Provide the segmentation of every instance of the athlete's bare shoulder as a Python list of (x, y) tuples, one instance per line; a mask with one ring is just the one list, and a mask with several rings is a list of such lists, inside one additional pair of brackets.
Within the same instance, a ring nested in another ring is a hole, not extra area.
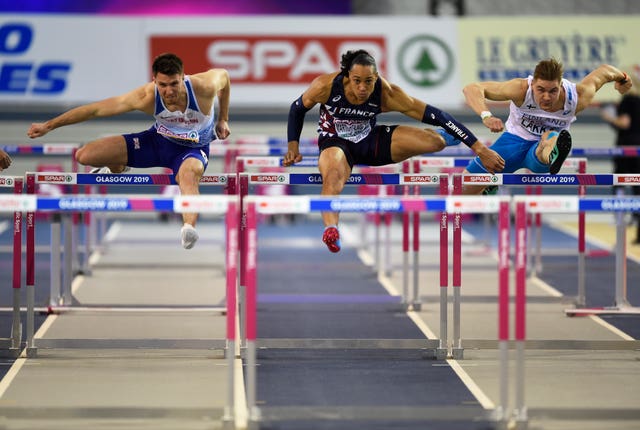
[(226, 69), (214, 68), (206, 71), (188, 76), (197, 95), (215, 97), (215, 93), (229, 85), (229, 76)]
[(325, 103), (328, 99), (331, 93), (333, 82), (339, 72), (335, 72), (333, 73), (320, 75), (313, 79), (304, 95), (305, 106), (309, 104), (306, 102), (317, 103)]

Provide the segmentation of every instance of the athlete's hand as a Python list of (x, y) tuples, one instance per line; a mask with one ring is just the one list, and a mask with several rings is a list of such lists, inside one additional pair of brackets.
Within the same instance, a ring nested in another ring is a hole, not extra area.
[(499, 117), (491, 116), (486, 118), (482, 121), (485, 126), (486, 127), (492, 132), (502, 132), (504, 129), (504, 125), (502, 121)]
[(230, 134), (230, 130), (228, 124), (228, 122), (224, 120), (218, 120), (215, 127), (216, 136), (220, 139), (222, 140), (227, 139)]
[(303, 158), (299, 151), (299, 142), (292, 141), (288, 143), (288, 149), (287, 153), (283, 156), (283, 164), (285, 167), (301, 161)]
[(10, 166), (12, 161), (8, 154), (4, 151), (0, 149), (0, 171), (4, 170)]
[(493, 174), (499, 172), (503, 170), (505, 166), (505, 160), (495, 151), (487, 148), (477, 155), (487, 171)]
[(48, 133), (50, 130), (46, 125), (46, 123), (32, 123), (27, 133), (28, 137), (33, 138), (41, 137)]
[(630, 90), (632, 86), (632, 80), (628, 77), (624, 82), (624, 83), (619, 82), (621, 81), (616, 81), (614, 85), (614, 87), (620, 94), (624, 94)]

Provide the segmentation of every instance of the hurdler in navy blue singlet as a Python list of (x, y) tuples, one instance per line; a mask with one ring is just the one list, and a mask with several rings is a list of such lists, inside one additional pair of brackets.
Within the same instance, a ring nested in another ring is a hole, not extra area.
[(341, 147), (345, 153), (350, 165), (357, 164), (380, 165), (393, 163), (390, 156), (390, 147), (391, 135), (395, 127), (384, 127), (376, 126), (377, 117), (382, 111), (381, 105), (382, 83), (379, 78), (374, 85), (374, 90), (370, 96), (364, 103), (356, 105), (350, 103), (344, 94), (343, 75), (339, 73), (333, 80), (330, 96), (327, 101), (321, 105), (318, 126), (318, 142), (321, 149), (331, 146)]

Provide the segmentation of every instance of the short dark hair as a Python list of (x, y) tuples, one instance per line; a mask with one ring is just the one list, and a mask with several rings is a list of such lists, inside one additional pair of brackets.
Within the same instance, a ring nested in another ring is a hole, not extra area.
[(535, 80), (555, 81), (560, 82), (563, 76), (563, 64), (554, 58), (551, 58), (546, 60), (541, 61), (536, 65), (533, 76)]
[(347, 76), (353, 65), (372, 66), (375, 73), (377, 73), (377, 67), (375, 59), (365, 50), (358, 50), (354, 51), (348, 51), (342, 55), (340, 64), (341, 66), (341, 75)]
[(170, 76), (170, 75), (183, 74), (183, 63), (181, 59), (176, 55), (171, 53), (165, 53), (156, 57), (153, 62), (152, 67), (152, 72), (154, 77), (159, 73)]

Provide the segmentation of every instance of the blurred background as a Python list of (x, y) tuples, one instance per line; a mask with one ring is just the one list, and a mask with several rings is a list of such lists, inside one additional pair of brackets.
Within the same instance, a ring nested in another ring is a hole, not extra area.
[[(182, 56), (188, 74), (214, 67), (227, 68), (232, 79), (231, 124), (233, 134), (265, 134), (284, 138), (288, 107), (317, 75), (337, 70), (341, 53), (349, 49), (367, 48), (377, 59), (381, 74), (413, 96), (453, 113), (487, 142), (495, 139), (465, 105), (461, 89), (465, 84), (479, 80), (499, 80), (527, 76), (540, 59), (555, 57), (565, 64), (565, 77), (577, 81), (603, 62), (623, 67), (640, 62), (636, 44), (640, 37), (640, 2), (632, 0), (433, 0), (333, 0), (292, 2), (284, 0), (183, 1), (81, 0), (0, 0), (0, 140), (2, 144), (27, 144), (26, 131), (31, 122), (44, 120), (73, 106), (127, 92), (151, 79), (151, 60), (160, 53), (170, 51)], [(621, 97), (610, 84), (599, 92), (594, 106), (583, 113), (572, 130), (576, 136), (574, 147), (611, 147), (615, 142), (615, 131), (600, 119), (600, 108), (607, 103), (617, 103)], [(138, 131), (149, 126), (151, 119), (135, 112), (118, 118), (58, 129), (37, 142), (84, 142), (99, 134)], [(317, 116), (309, 112), (303, 135), (314, 136)], [(506, 105), (497, 104), (491, 110), (506, 119)], [(408, 119), (390, 114), (386, 122), (402, 122)], [(606, 159), (596, 170), (611, 171)]]

